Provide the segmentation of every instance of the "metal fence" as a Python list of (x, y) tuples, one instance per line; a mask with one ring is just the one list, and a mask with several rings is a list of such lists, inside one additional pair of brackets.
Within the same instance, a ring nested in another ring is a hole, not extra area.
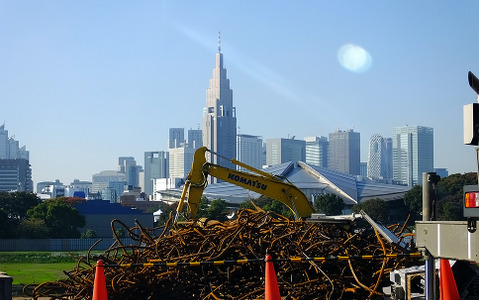
[[(0, 239), (0, 251), (85, 251), (91, 248), (99, 239)], [(110, 248), (115, 241), (113, 238), (104, 238), (92, 250), (106, 250)], [(120, 239), (123, 245), (136, 245), (135, 241), (129, 238)]]

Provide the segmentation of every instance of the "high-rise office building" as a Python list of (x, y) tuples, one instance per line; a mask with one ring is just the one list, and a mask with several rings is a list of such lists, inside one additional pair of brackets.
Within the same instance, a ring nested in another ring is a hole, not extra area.
[(378, 134), (375, 134), (370, 137), (368, 160), (367, 169), (367, 177), (374, 179), (383, 179), (385, 180), (392, 179), (392, 171), (393, 167), (392, 160), (392, 138), (385, 138)]
[[(264, 164), (266, 163), (265, 158), (265, 151), (261, 137), (257, 136), (242, 134), (237, 134), (237, 155), (236, 159), (241, 162), (251, 166), (257, 169), (261, 169)], [(246, 170), (242, 167), (238, 167), (239, 170)]]
[(184, 135), (184, 128), (170, 128), (169, 131), (169, 148), (178, 148), (183, 146), (185, 142)]
[(8, 137), (8, 130), (5, 130), (5, 126), (4, 124), (0, 126), (0, 159), (22, 159), (29, 160), (29, 151), (26, 150), (26, 146), (19, 147), (19, 142), (12, 137)]
[(292, 161), (294, 162), (299, 161), (305, 161), (306, 157), (306, 142), (303, 140), (295, 140), (294, 137), (290, 139), (283, 138), (269, 139), (266, 140), (266, 165), (272, 165), (279, 164)]
[(187, 143), (190, 148), (196, 149), (202, 146), (203, 146), (203, 141), (202, 130), (198, 129), (189, 129), (187, 134), (188, 136), (188, 141)]
[(33, 187), (32, 174), (31, 167), (28, 160), (24, 159), (0, 159), (0, 191), (20, 191), (33, 192)]
[(360, 133), (352, 131), (352, 129), (347, 131), (342, 131), (338, 130), (335, 132), (329, 134), (329, 169), (346, 174), (360, 175)]
[(127, 185), (134, 187), (138, 187), (139, 185), (139, 174), (142, 170), (142, 167), (137, 165), (134, 157), (119, 157), (118, 168), (118, 170), (126, 175), (126, 179)]
[(24, 146), (20, 148), (19, 146), (19, 142), (12, 137), (8, 137), (8, 130), (5, 130), (5, 124), (0, 126), (0, 191), (22, 191), (33, 192), (32, 170), (29, 161), (29, 153)]
[(173, 178), (186, 179), (186, 178), (190, 171), (192, 166), (194, 153), (195, 149), (191, 147), (180, 147), (176, 148), (169, 148), (169, 178)]
[(328, 155), (329, 143), (327, 137), (319, 136), (312, 137), (305, 137), (306, 147), (306, 163), (311, 164), (309, 165), (319, 166), (327, 168), (328, 166)]
[[(209, 87), (206, 93), (206, 106), (203, 112), (203, 145), (212, 151), (226, 158), (231, 159), (236, 157), (236, 142), (237, 126), (236, 109), (233, 105), (233, 92), (230, 86), (230, 82), (227, 76), (227, 72), (223, 65), (223, 55), (221, 52), (220, 40), (218, 46), (218, 51), (216, 54), (216, 65), (213, 71), (213, 76), (209, 82)], [(213, 163), (223, 165), (234, 169), (234, 165), (225, 160), (221, 159), (216, 155), (212, 155), (209, 160)]]
[(366, 162), (360, 162), (360, 174), (358, 174), (364, 177), (368, 176), (367, 175), (367, 169), (368, 163)]
[[(168, 152), (169, 154), (169, 178), (174, 178), (185, 179), (191, 169), (193, 161), (194, 152), (197, 148), (202, 146), (202, 130), (188, 130), (188, 142), (184, 140), (184, 128), (170, 128), (170, 139)], [(172, 143), (173, 139), (176, 142)]]
[(169, 156), (168, 152), (162, 151), (151, 151), (145, 152), (144, 159), (144, 191), (147, 195), (151, 195), (153, 191), (153, 180), (161, 178), (169, 178)]
[(398, 182), (409, 186), (413, 186), (417, 184), (421, 184), (423, 172), (432, 172), (434, 169), (434, 145), (433, 128), (421, 126), (404, 126), (393, 128), (393, 179)]
[(8, 134), (8, 130), (5, 130), (5, 125), (3, 124), (4, 125), (0, 126), (0, 159), (9, 159), (9, 153)]

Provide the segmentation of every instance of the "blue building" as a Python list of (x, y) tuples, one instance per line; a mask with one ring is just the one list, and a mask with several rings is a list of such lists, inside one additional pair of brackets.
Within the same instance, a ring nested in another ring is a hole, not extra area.
[(124, 223), (129, 228), (135, 227), (137, 225), (135, 220), (138, 220), (142, 227), (149, 228), (153, 228), (153, 213), (146, 213), (131, 207), (123, 206), (119, 203), (110, 203), (109, 201), (99, 200), (90, 200), (77, 204), (75, 207), (81, 215), (85, 216), (86, 222), (85, 227), (79, 230), (83, 233), (90, 229), (94, 231), (98, 237), (107, 238), (113, 237), (113, 233), (111, 223), (114, 220), (118, 220)]

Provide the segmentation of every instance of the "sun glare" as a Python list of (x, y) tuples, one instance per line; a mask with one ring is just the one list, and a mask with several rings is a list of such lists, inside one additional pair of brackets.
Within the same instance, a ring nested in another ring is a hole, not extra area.
[(346, 69), (353, 72), (358, 73), (363, 73), (369, 70), (372, 64), (372, 59), (370, 54), (366, 50), (359, 46), (352, 44), (346, 44), (341, 47), (338, 51), (338, 59), (340, 64)]

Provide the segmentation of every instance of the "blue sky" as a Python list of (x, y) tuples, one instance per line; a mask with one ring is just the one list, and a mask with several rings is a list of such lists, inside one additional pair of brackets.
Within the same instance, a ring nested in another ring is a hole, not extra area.
[[(433, 127), (435, 136), (435, 166), (448, 168), (450, 173), (476, 171), (475, 147), (463, 145), (463, 105), (477, 101), (476, 94), (467, 84), (467, 71), (479, 73), (479, 39), (476, 35), (479, 1), (216, 1), (28, 1), (0, 1), (0, 123), (4, 122), (9, 133), (30, 151), (34, 182), (59, 179), (68, 184), (74, 179), (91, 180), (91, 174), (116, 168), (118, 156), (134, 156), (142, 166), (144, 151), (167, 150), (168, 129), (173, 127), (196, 128), (201, 124), (206, 92), (215, 62), (218, 34), (221, 30), (221, 47), (233, 91), (240, 132), (270, 138), (287, 137), (326, 136), (337, 129), (353, 129), (361, 134), (361, 161), (367, 160), (369, 138), (376, 133), (391, 138), (393, 126), (418, 125)], [(337, 51), (350, 43), (369, 54), (370, 65), (359, 72), (348, 70), (340, 62)]]

